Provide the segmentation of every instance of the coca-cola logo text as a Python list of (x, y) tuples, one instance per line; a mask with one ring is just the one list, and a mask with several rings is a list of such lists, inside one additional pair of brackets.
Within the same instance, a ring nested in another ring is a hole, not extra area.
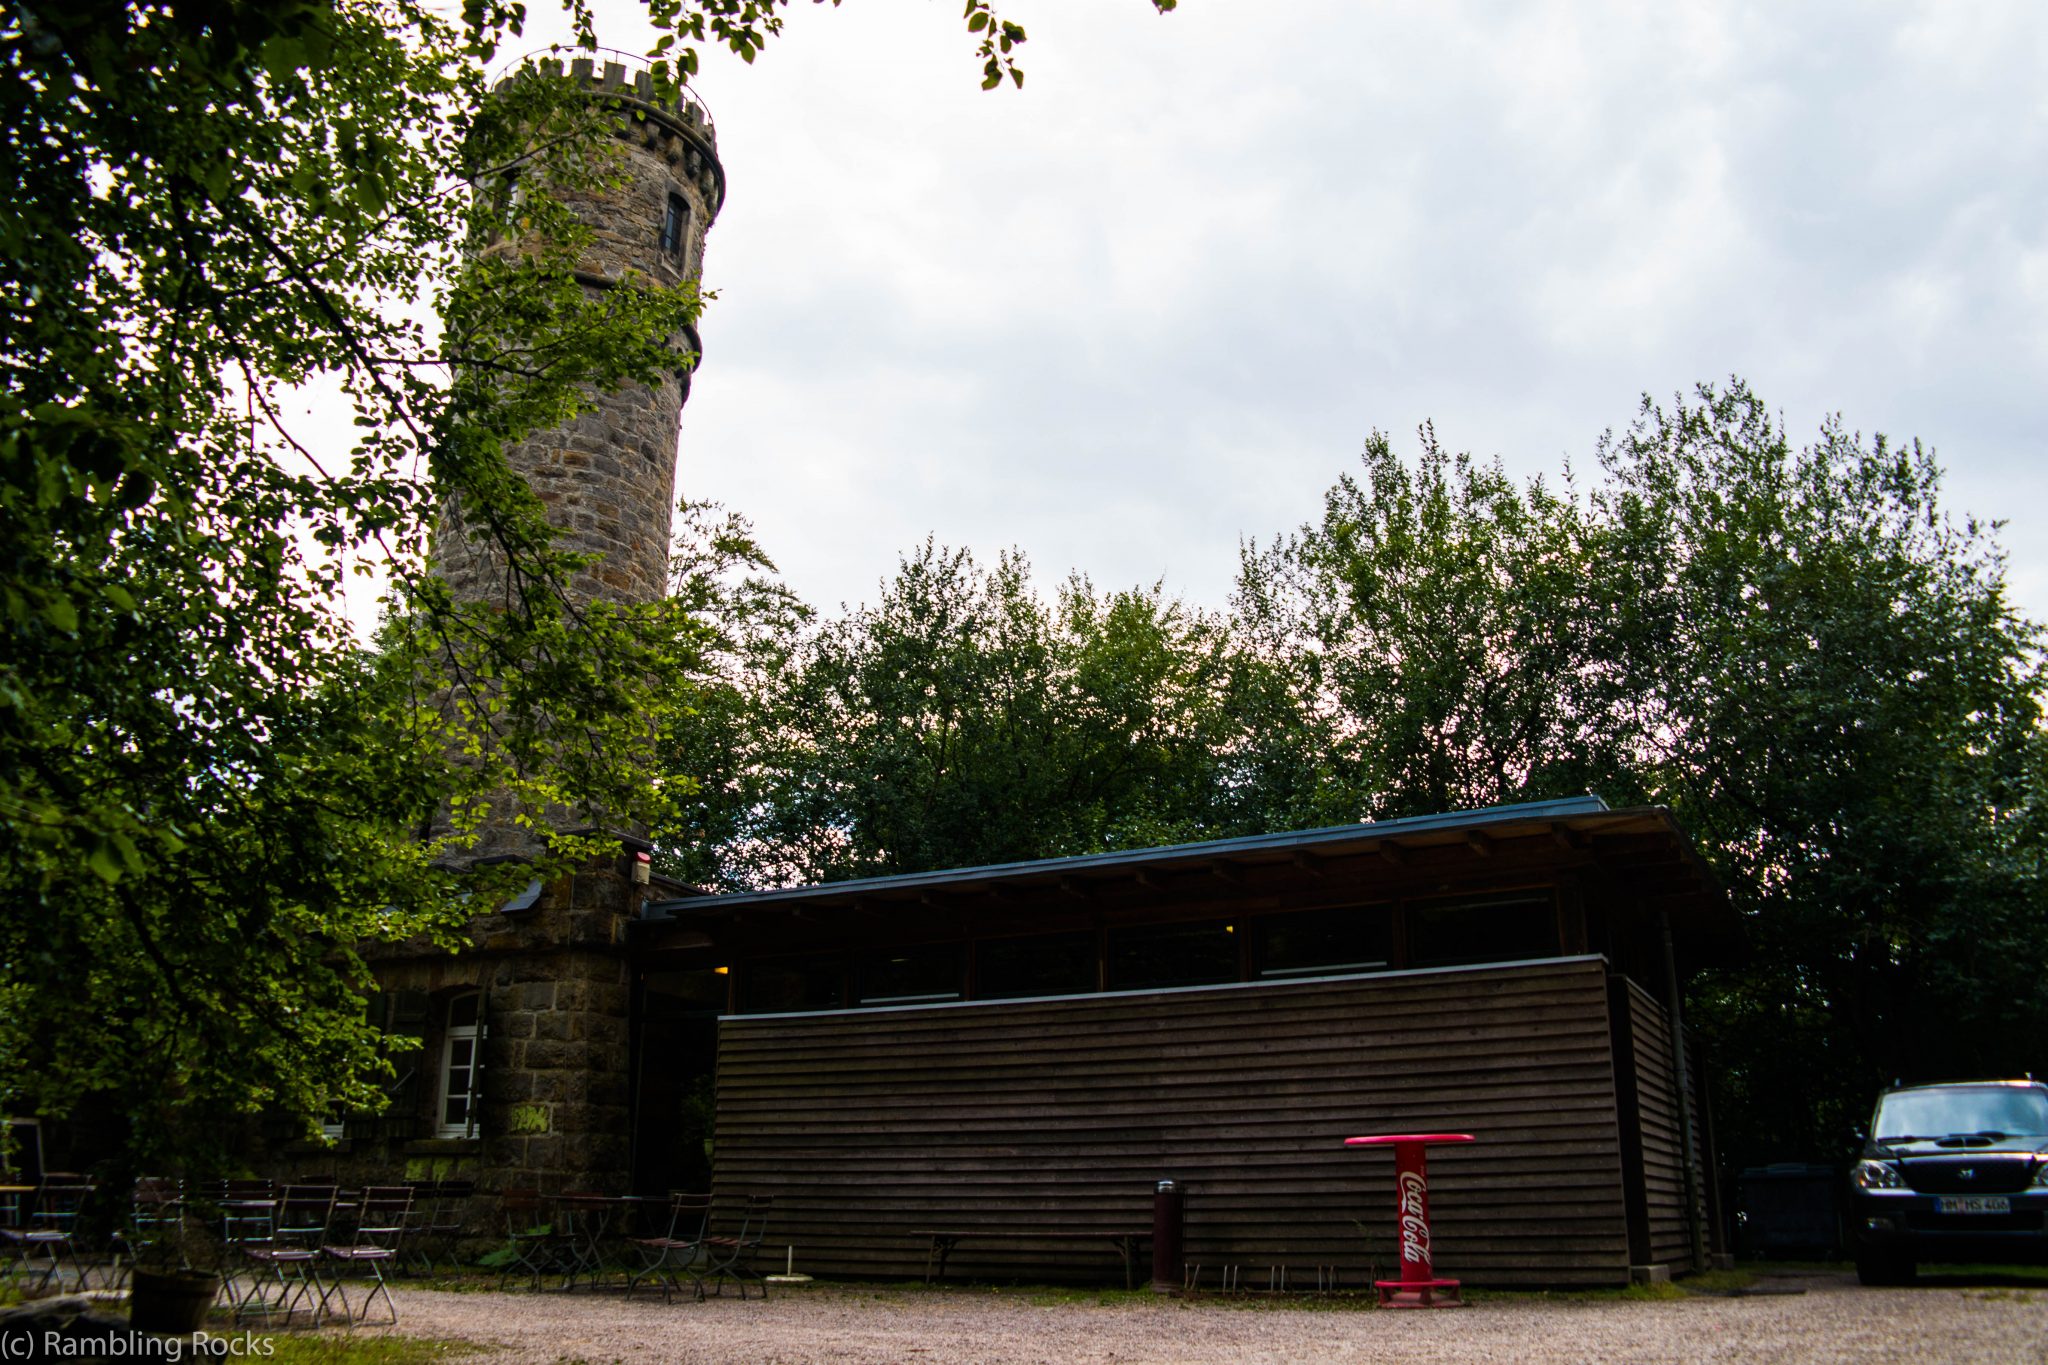
[(1397, 1192), (1399, 1197), (1401, 1258), (1404, 1263), (1427, 1268), (1431, 1265), (1430, 1234), (1426, 1213), (1426, 1186), (1422, 1177), (1414, 1171), (1403, 1171), (1397, 1179)]

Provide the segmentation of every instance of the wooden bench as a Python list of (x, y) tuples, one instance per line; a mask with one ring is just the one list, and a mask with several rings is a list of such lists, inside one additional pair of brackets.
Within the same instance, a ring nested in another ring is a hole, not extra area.
[(1151, 1242), (1151, 1230), (1129, 1232), (1017, 1230), (991, 1227), (978, 1229), (914, 1230), (911, 1235), (929, 1239), (929, 1245), (925, 1278), (927, 1284), (944, 1277), (948, 1260), (955, 1246), (967, 1240), (1077, 1244), (1107, 1242), (1116, 1250), (1122, 1261), (1127, 1290), (1135, 1288), (1135, 1265), (1139, 1249)]

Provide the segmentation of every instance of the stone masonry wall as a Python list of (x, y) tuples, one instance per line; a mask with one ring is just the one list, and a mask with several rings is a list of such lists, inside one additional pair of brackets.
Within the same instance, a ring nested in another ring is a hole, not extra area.
[[(699, 342), (693, 334), (674, 338), (678, 368), (653, 388), (636, 384), (596, 397), (596, 408), (560, 429), (534, 435), (507, 451), (508, 463), (527, 478), (546, 507), (549, 522), (563, 532), (560, 548), (602, 556), (576, 578), (572, 589), (581, 599), (647, 603), (666, 593), (679, 423)], [(670, 285), (698, 277), (707, 233), (721, 205), (725, 186), (708, 118), (692, 103), (668, 109), (654, 103), (651, 82), (612, 63), (599, 75), (588, 61), (577, 61), (569, 75), (620, 105), (614, 130), (627, 172), (622, 182), (605, 190), (572, 195), (566, 200), (595, 234), (579, 265), (578, 277), (592, 294), (631, 284), (636, 277)], [(502, 565), (492, 549), (468, 539), (453, 508), (436, 538), (435, 567), (460, 597), (487, 601), (504, 591)], [(662, 236), (671, 194), (679, 196), (688, 210), (679, 252), (663, 250)]]
[(631, 884), (622, 866), (603, 863), (553, 885), (533, 911), (498, 916), (477, 936), (492, 964), (484, 1001), (489, 1024), (481, 1107), (482, 1161), (493, 1188), (588, 1189), (623, 1194), (631, 1177), (630, 976), (622, 926), (638, 911), (641, 889)]
[[(270, 1150), (262, 1164), (279, 1178), (327, 1171), (352, 1187), (397, 1180), (474, 1178), (482, 1195), (470, 1221), (481, 1236), (495, 1228), (494, 1196), (509, 1188), (534, 1187), (549, 1193), (582, 1188), (622, 1194), (630, 1181), (631, 1081), (630, 973), (622, 926), (637, 913), (644, 889), (631, 881), (631, 852), (617, 859), (602, 859), (544, 888), (530, 910), (480, 914), (470, 925), (471, 947), (457, 954), (392, 948), (367, 950), (381, 996), (408, 1001), (419, 1046), (394, 1057), (402, 1074), (413, 1074), (385, 1115), (352, 1117), (338, 1146), (288, 1143)], [(448, 1003), (468, 991), (481, 992), (484, 1035), (476, 1137), (444, 1138), (436, 1135)]]

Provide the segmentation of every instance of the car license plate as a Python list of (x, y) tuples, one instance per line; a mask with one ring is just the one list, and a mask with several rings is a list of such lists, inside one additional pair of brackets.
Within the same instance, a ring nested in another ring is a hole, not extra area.
[(1935, 1200), (1936, 1212), (1944, 1214), (2005, 1214), (2010, 1212), (2009, 1198), (2002, 1196), (1968, 1196), (1964, 1197), (1940, 1197)]

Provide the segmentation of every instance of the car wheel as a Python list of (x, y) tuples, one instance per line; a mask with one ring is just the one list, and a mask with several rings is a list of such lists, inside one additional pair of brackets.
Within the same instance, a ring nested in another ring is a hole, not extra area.
[(1859, 1283), (1869, 1286), (1892, 1286), (1912, 1283), (1916, 1276), (1915, 1263), (1909, 1258), (1894, 1254), (1858, 1251), (1856, 1258), (1856, 1267)]

